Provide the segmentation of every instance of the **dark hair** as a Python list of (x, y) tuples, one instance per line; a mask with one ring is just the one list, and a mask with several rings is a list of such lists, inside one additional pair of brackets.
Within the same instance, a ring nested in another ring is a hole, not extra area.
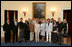
[(65, 19), (67, 23), (67, 19), (65, 17), (63, 20)]
[(54, 19), (53, 24), (54, 22), (55, 21), (56, 22), (56, 20), (55, 20)]
[(54, 20), (54, 18), (50, 18), (53, 20)]
[(6, 21), (9, 20), (10, 21), (8, 17)]
[(22, 19), (24, 18), (19, 18)]
[(55, 20), (52, 18), (51, 18), (51, 19)]
[(67, 20), (65, 17), (63, 20), (66, 19)]
[(9, 18), (6, 19), (9, 20)]
[(49, 20), (50, 21), (49, 17), (47, 20), (48, 21)]

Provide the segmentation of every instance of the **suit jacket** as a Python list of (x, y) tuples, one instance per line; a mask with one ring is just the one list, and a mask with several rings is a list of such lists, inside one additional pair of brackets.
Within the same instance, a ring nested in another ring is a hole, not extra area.
[(18, 24), (18, 26), (20, 29), (24, 29), (24, 25), (23, 22), (20, 21)]
[(13, 29), (11, 29), (11, 24), (8, 25), (6, 22), (3, 27), (3, 31), (9, 32)]
[(46, 32), (52, 32), (53, 28), (52, 22), (51, 24), (50, 22), (49, 26), (47, 22), (46, 25)]
[(30, 31), (34, 31), (34, 26), (31, 22), (29, 25), (29, 27)]
[(14, 32), (18, 32), (18, 21), (16, 26), (15, 23), (15, 21), (14, 23), (13, 21), (12, 28)]
[(28, 31), (29, 31), (29, 24), (27, 23), (28, 24), (24, 23), (24, 26), (25, 32)]

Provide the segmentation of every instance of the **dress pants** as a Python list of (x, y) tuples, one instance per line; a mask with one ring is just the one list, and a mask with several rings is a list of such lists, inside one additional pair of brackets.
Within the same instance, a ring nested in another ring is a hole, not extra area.
[(30, 41), (33, 41), (34, 39), (34, 32), (32, 30), (30, 33)]
[(11, 32), (9, 31), (8, 30), (5, 34), (5, 43), (11, 42)]
[(35, 32), (35, 41), (38, 42), (39, 42), (39, 32)]
[[(46, 32), (46, 41), (50, 40), (48, 41), (51, 42), (51, 32)], [(48, 40), (48, 38), (49, 38), (49, 39)]]
[(23, 31), (25, 30), (21, 29), (20, 28), (19, 37), (19, 41), (23, 41)]
[(30, 31), (25, 31), (25, 41), (29, 41), (30, 39)]
[(18, 30), (16, 33), (16, 43), (18, 40)]
[(13, 42), (15, 42), (15, 35), (16, 37), (16, 43), (18, 40), (18, 32), (16, 31), (17, 32), (13, 32)]
[(57, 33), (52, 33), (51, 37), (51, 41), (55, 43), (58, 41), (58, 37)]
[(62, 36), (61, 32), (58, 32), (58, 43), (62, 44), (61, 43), (61, 34)]

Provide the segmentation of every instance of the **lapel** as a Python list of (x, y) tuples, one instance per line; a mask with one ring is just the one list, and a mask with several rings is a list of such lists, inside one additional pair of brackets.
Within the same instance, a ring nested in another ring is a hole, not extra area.
[(51, 23), (48, 23), (48, 27), (50, 24)]

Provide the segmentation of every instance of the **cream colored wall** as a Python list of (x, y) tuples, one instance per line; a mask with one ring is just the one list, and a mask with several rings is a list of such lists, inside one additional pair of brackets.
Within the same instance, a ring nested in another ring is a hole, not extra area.
[[(61, 20), (63, 20), (63, 10), (67, 9), (71, 9), (71, 1), (1, 1), (1, 25), (5, 24), (4, 23), (4, 10), (18, 10), (18, 22), (22, 16), (23, 18), (23, 23), (26, 19), (31, 18), (32, 18), (32, 3), (35, 2), (46, 2), (46, 20), (48, 18), (52, 18), (51, 11), (50, 12), (51, 8), (55, 8), (56, 9), (55, 14), (55, 16), (53, 17), (56, 21), (58, 17), (61, 17)], [(27, 14), (25, 18), (22, 10), (23, 9), (27, 9)]]

